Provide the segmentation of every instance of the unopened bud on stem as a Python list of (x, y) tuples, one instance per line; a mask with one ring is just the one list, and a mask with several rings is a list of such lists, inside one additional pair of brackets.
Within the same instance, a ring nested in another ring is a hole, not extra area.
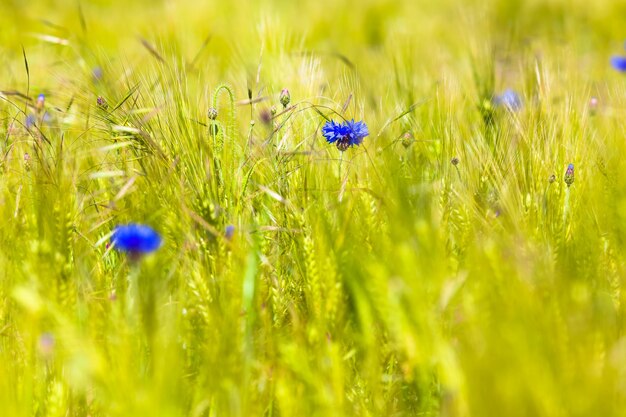
[(288, 89), (284, 88), (281, 92), (279, 98), (280, 103), (282, 104), (284, 108), (286, 108), (290, 102), (290, 94)]

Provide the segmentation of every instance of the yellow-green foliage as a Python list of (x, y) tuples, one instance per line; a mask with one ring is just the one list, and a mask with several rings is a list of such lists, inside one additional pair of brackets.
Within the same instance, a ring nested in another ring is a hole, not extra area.
[[(625, 2), (614, 0), (363, 0), (359, 1), (1, 0), (0, 11), (0, 416), (118, 417), (469, 416), (626, 416), (626, 332), (623, 283), (626, 276), (626, 76), (610, 67), (610, 55), (623, 53)], [(148, 223), (163, 236), (163, 247), (137, 262), (109, 247), (113, 227), (130, 222)], [(364, 120), (371, 132), (362, 145), (343, 152), (325, 142), (320, 130), (327, 118)], [(492, 98), (509, 88), (519, 92), (524, 106), (518, 111), (501, 107)], [(563, 177), (568, 163), (575, 164), (575, 182), (568, 188)], [(285, 109), (278, 99), (282, 88), (289, 88), (291, 101)]]

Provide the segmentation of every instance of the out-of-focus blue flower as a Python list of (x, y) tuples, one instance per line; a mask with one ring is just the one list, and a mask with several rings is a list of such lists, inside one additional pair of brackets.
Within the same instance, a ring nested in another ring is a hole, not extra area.
[(29, 114), (26, 118), (25, 123), (25, 127), (28, 129), (30, 129), (35, 126), (36, 122), (36, 118), (34, 114)]
[(328, 143), (336, 143), (337, 147), (340, 151), (344, 151), (349, 147), (356, 145), (360, 145), (365, 137), (369, 135), (368, 129), (365, 123), (361, 121), (356, 122), (353, 120), (340, 123), (331, 120), (326, 122), (322, 129), (322, 133)]
[(95, 67), (94, 67), (92, 71), (92, 75), (94, 82), (96, 82), (100, 81), (103, 77), (103, 70), (101, 67), (97, 66)]
[(232, 240), (233, 237), (235, 232), (235, 226), (233, 225), (227, 225), (225, 230), (224, 237), (228, 240)]
[(613, 56), (610, 61), (613, 68), (621, 72), (626, 72), (626, 57), (622, 56)]
[(42, 118), (43, 122), (49, 125), (50, 124), (51, 124), (53, 120), (53, 116), (47, 111), (45, 111)]
[(40, 95), (39, 93), (35, 106), (37, 110), (42, 110), (45, 104), (45, 96), (42, 92)]
[(111, 240), (114, 246), (117, 250), (136, 255), (146, 254), (157, 250), (161, 246), (162, 240), (161, 236), (153, 229), (149, 226), (140, 224), (117, 225), (114, 231)]
[(507, 108), (514, 111), (521, 109), (523, 104), (521, 99), (517, 92), (511, 89), (506, 89), (503, 93), (494, 97), (493, 100), (494, 105)]
[(39, 349), (41, 354), (46, 357), (50, 357), (53, 354), (55, 345), (55, 339), (52, 333), (45, 332), (40, 335), (39, 340)]

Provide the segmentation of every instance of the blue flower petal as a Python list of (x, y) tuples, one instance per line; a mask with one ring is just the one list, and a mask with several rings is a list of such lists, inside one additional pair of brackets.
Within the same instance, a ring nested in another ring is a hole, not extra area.
[(135, 224), (129, 224), (125, 225), (120, 225), (115, 228), (111, 239), (114, 246), (117, 250), (130, 253), (141, 254), (149, 253), (155, 251), (161, 246), (162, 240), (161, 236), (153, 229), (147, 225)]
[(233, 225), (227, 225), (225, 231), (224, 235), (227, 240), (231, 240), (233, 238), (235, 231), (235, 226)]
[(341, 144), (343, 150), (350, 146), (359, 145), (363, 142), (363, 138), (369, 135), (368, 129), (365, 123), (361, 121), (356, 122), (353, 120), (340, 123), (330, 120), (325, 123), (322, 129), (322, 133), (328, 143), (338, 143), (338, 148)]
[(349, 133), (348, 128), (343, 125), (331, 120), (326, 122), (322, 129), (323, 135), (329, 143), (333, 143), (345, 136)]
[(620, 56), (613, 56), (610, 61), (613, 68), (621, 72), (626, 72), (626, 57)]
[(505, 107), (511, 110), (515, 111), (521, 109), (523, 104), (521, 99), (519, 95), (514, 90), (510, 89), (506, 89), (502, 94), (494, 97), (493, 102), (496, 106)]
[(365, 123), (361, 121), (355, 122), (353, 118), (353, 120), (346, 122), (346, 124), (350, 130), (350, 145), (360, 145), (365, 137), (369, 135), (368, 129)]
[(31, 114), (30, 114), (26, 117), (25, 124), (26, 128), (29, 129), (36, 125), (36, 119), (35, 115)]
[(92, 76), (94, 81), (100, 81), (103, 77), (103, 70), (101, 67), (97, 66), (93, 68), (92, 72)]

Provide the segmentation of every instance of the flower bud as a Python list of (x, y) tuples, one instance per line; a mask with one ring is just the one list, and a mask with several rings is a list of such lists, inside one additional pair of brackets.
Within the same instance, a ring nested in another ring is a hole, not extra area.
[(45, 104), (45, 96), (43, 93), (38, 95), (37, 101), (35, 106), (37, 110), (42, 110)]
[(409, 132), (404, 133), (401, 144), (406, 148), (408, 148), (413, 142), (413, 135)]
[(568, 185), (566, 186), (570, 187), (574, 181), (574, 165), (570, 163), (568, 167), (564, 176), (564, 182)]
[(97, 106), (105, 110), (108, 109), (108, 104), (105, 98), (101, 96), (98, 96), (97, 99)]
[(589, 110), (591, 115), (595, 115), (598, 109), (599, 105), (599, 101), (597, 97), (591, 97), (589, 101)]
[(280, 103), (282, 104), (284, 108), (286, 108), (290, 102), (290, 94), (288, 89), (284, 88), (281, 92), (279, 98)]
[(54, 336), (50, 333), (42, 333), (39, 338), (39, 350), (40, 354), (44, 357), (49, 358), (53, 355), (55, 346), (55, 340)]
[(272, 120), (273, 116), (270, 111), (271, 110), (266, 109), (262, 109), (259, 114), (260, 114), (260, 118), (263, 123), (266, 124), (270, 124)]

